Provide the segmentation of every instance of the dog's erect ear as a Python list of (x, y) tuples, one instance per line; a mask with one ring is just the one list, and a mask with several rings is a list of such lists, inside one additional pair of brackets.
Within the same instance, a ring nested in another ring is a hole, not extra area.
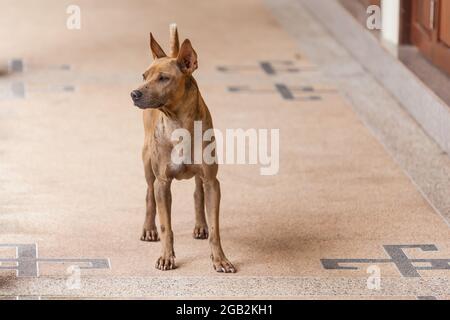
[(153, 37), (152, 33), (150, 33), (150, 48), (154, 59), (165, 57), (166, 57), (166, 55), (163, 50)]
[(183, 73), (190, 74), (195, 70), (196, 70), (198, 66), (197, 55), (195, 51), (192, 47), (191, 42), (187, 38), (182, 44), (178, 54), (177, 61), (180, 68)]
[(177, 25), (174, 23), (170, 25), (170, 44), (171, 50), (170, 55), (172, 58), (176, 58), (178, 56), (179, 50), (179, 40), (178, 36)]

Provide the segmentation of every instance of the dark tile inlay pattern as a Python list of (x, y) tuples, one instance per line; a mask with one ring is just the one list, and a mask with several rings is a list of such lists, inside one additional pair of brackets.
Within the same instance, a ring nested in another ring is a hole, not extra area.
[(283, 83), (275, 83), (273, 89), (256, 88), (252, 88), (248, 86), (229, 86), (228, 89), (229, 92), (238, 93), (247, 93), (264, 94), (262, 93), (278, 94), (285, 100), (321, 100), (323, 94), (334, 92), (336, 90), (324, 89), (318, 89), (312, 86), (290, 86)]
[(24, 64), (22, 59), (12, 59), (9, 64), (9, 68), (11, 72), (13, 72), (20, 73), (24, 71)]
[(439, 300), (434, 296), (419, 296), (418, 295), (417, 300)]
[[(1, 75), (12, 75), (17, 74), (12, 81), (7, 81), (4, 85), (0, 86), (0, 99), (23, 99), (27, 97), (28, 92), (42, 91), (42, 87), (46, 88), (45, 91), (49, 91), (46, 84), (49, 80), (47, 75), (45, 79), (37, 81), (27, 76), (27, 72), (30, 68), (23, 59), (15, 58), (8, 61), (7, 71)], [(50, 92), (74, 92), (75, 88), (73, 85), (65, 84), (54, 86), (50, 86)], [(47, 66), (43, 68), (46, 71), (57, 72), (66, 71), (66, 72), (71, 70), (71, 66), (67, 64), (60, 64), (62, 65), (51, 66)], [(61, 81), (61, 79), (56, 78), (56, 81)], [(39, 83), (38, 87), (34, 84), (38, 82)]]
[(110, 269), (110, 264), (109, 259), (99, 258), (87, 259), (89, 258), (38, 258), (37, 244), (0, 244), (0, 247), (12, 248), (16, 248), (16, 257), (12, 258), (0, 258), (0, 270), (16, 270), (17, 277), (39, 277), (39, 267), (40, 263), (65, 264), (77, 265), (81, 269)]
[[(324, 268), (330, 270), (334, 269), (347, 270), (356, 270), (359, 268), (355, 266), (344, 266), (341, 264), (368, 264), (389, 263), (393, 263), (397, 268), (403, 277), (421, 277), (417, 270), (450, 270), (450, 259), (411, 259), (405, 254), (404, 249), (419, 249), (426, 252), (433, 251), (438, 251), (437, 247), (432, 244), (419, 244), (417, 245), (384, 245), (383, 247), (387, 254), (389, 255), (390, 259), (321, 259), (321, 262)], [(426, 266), (415, 266), (414, 263), (424, 263), (429, 264)]]
[[(251, 88), (247, 85), (233, 86), (228, 86), (228, 91), (234, 93), (254, 93), (258, 94), (267, 93), (278, 94), (285, 100), (310, 101), (321, 100), (324, 93), (336, 92), (336, 90), (324, 89), (318, 89), (311, 85), (301, 86), (294, 86), (278, 82), (272, 84), (270, 88)], [(317, 69), (313, 66), (297, 66), (293, 60), (272, 60), (268, 61), (261, 61), (257, 64), (253, 65), (243, 65), (221, 66), (217, 67), (217, 70), (224, 73), (264, 72), (264, 75), (272, 77), (281, 74), (291, 73), (292, 74), (297, 74), (302, 72), (315, 71)]]
[(278, 74), (287, 73), (297, 73), (310, 71), (314, 71), (317, 69), (313, 66), (301, 66), (303, 67), (296, 66), (294, 61), (288, 60), (272, 60), (270, 61), (261, 61), (257, 64), (253, 65), (239, 65), (221, 66), (217, 67), (217, 70), (226, 73), (240, 73), (248, 71), (257, 71), (262, 72), (267, 75), (273, 76)]

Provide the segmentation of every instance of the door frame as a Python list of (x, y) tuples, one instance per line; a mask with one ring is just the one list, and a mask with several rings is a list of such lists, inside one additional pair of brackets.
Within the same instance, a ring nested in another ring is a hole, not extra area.
[(411, 36), (412, 16), (412, 1), (410, 0), (400, 0), (400, 25), (399, 40), (399, 44), (412, 44)]

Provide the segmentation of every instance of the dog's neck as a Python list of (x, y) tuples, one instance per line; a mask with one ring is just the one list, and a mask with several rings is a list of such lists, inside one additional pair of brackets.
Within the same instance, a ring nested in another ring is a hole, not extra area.
[(202, 99), (200, 93), (196, 80), (191, 76), (186, 79), (185, 86), (185, 92), (179, 103), (176, 104), (169, 107), (163, 107), (159, 109), (163, 114), (166, 120), (176, 122), (182, 127), (189, 127), (193, 121), (197, 120), (198, 115), (200, 107), (200, 103), (202, 103)]

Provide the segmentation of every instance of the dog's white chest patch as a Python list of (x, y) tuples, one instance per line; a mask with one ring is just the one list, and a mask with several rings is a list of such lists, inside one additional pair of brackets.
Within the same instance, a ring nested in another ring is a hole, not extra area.
[(171, 163), (167, 165), (166, 170), (166, 176), (172, 178), (179, 180), (193, 178), (194, 174), (193, 170), (190, 170), (188, 165), (184, 164), (175, 164)]
[(184, 164), (175, 164), (171, 163), (167, 165), (166, 172), (168, 175), (175, 178), (178, 175), (185, 171), (186, 167)]

